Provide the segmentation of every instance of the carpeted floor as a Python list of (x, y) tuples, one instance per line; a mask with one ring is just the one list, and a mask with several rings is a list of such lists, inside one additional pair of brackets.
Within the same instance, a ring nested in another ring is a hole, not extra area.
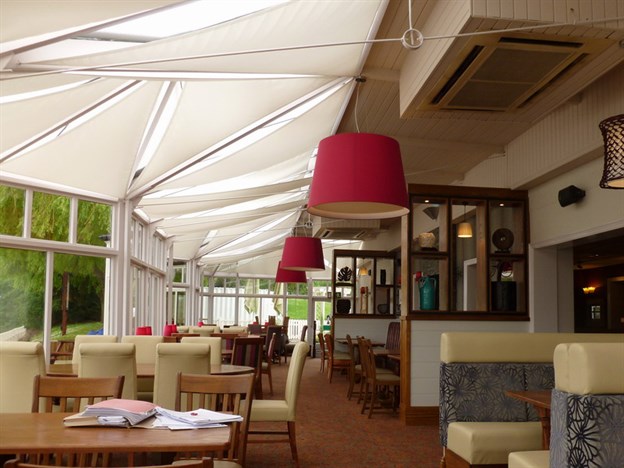
[[(346, 395), (348, 384), (345, 376), (335, 373), (330, 385), (325, 374), (319, 372), (320, 360), (309, 358), (305, 364), (297, 412), (297, 443), (301, 468), (324, 467), (393, 467), (438, 468), (441, 455), (437, 426), (404, 426), (396, 412), (374, 413), (371, 419), (360, 413), (360, 406), (356, 403), (357, 395), (348, 402)], [(250, 443), (247, 452), (247, 468), (254, 468), (294, 466), (288, 443)], [(283, 398), (287, 365), (273, 366), (273, 376), (274, 396), (269, 395), (267, 377), (263, 376), (263, 386), (266, 398)], [(287, 424), (271, 425), (251, 423), (256, 429), (285, 428)], [(256, 435), (251, 437), (257, 439), (262, 436)]]

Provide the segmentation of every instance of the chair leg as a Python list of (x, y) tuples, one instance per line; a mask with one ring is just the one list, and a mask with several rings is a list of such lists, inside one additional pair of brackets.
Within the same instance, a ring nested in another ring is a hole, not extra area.
[(333, 367), (331, 363), (329, 361), (328, 363), (328, 375), (329, 383), (331, 383), (333, 375)]
[(269, 384), (270, 394), (273, 395), (272, 375), (272, 374), (270, 370), (269, 370), (268, 374), (267, 372)]
[(373, 409), (377, 399), (377, 386), (374, 382), (372, 385), (371, 392), (370, 404), (369, 409), (368, 416), (369, 420), (372, 416)]
[(296, 441), (295, 421), (287, 421), (288, 426), (289, 440), (290, 444), (292, 457), (297, 468), (299, 467), (299, 463), (297, 450)]

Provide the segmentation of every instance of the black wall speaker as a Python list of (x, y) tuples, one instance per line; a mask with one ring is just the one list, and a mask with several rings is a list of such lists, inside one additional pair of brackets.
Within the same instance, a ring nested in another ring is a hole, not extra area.
[(582, 199), (585, 195), (585, 191), (573, 185), (572, 185), (563, 189), (558, 192), (558, 200), (561, 207), (564, 207), (575, 203)]

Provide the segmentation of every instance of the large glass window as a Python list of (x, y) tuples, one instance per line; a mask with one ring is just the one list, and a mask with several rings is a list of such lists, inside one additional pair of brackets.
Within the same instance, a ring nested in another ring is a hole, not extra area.
[(69, 228), (69, 222), (70, 200), (68, 197), (55, 195), (41, 192), (33, 192), (32, 213), (31, 238), (68, 242)]
[(22, 189), (0, 185), (0, 209), (3, 216), (0, 216), (0, 234), (15, 236), (21, 236), (24, 222), (25, 191)]

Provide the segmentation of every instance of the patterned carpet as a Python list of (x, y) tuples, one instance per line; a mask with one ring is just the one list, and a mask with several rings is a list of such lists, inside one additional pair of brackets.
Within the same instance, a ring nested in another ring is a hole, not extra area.
[[(301, 468), (324, 467), (397, 467), (438, 468), (441, 455), (437, 426), (404, 426), (397, 414), (390, 411), (373, 413), (371, 420), (361, 414), (356, 395), (350, 402), (346, 397), (348, 383), (345, 376), (335, 372), (331, 385), (325, 374), (320, 374), (320, 360), (308, 358), (305, 366), (297, 411), (297, 444)], [(288, 444), (251, 443), (247, 446), (247, 468), (282, 467), (294, 466)], [(274, 395), (268, 395), (268, 377), (263, 376), (263, 387), (266, 398), (283, 398), (287, 367), (283, 364), (273, 366), (273, 377)], [(251, 424), (256, 430), (269, 429), (284, 429), (286, 424)], [(256, 440), (263, 436), (253, 435)]]

